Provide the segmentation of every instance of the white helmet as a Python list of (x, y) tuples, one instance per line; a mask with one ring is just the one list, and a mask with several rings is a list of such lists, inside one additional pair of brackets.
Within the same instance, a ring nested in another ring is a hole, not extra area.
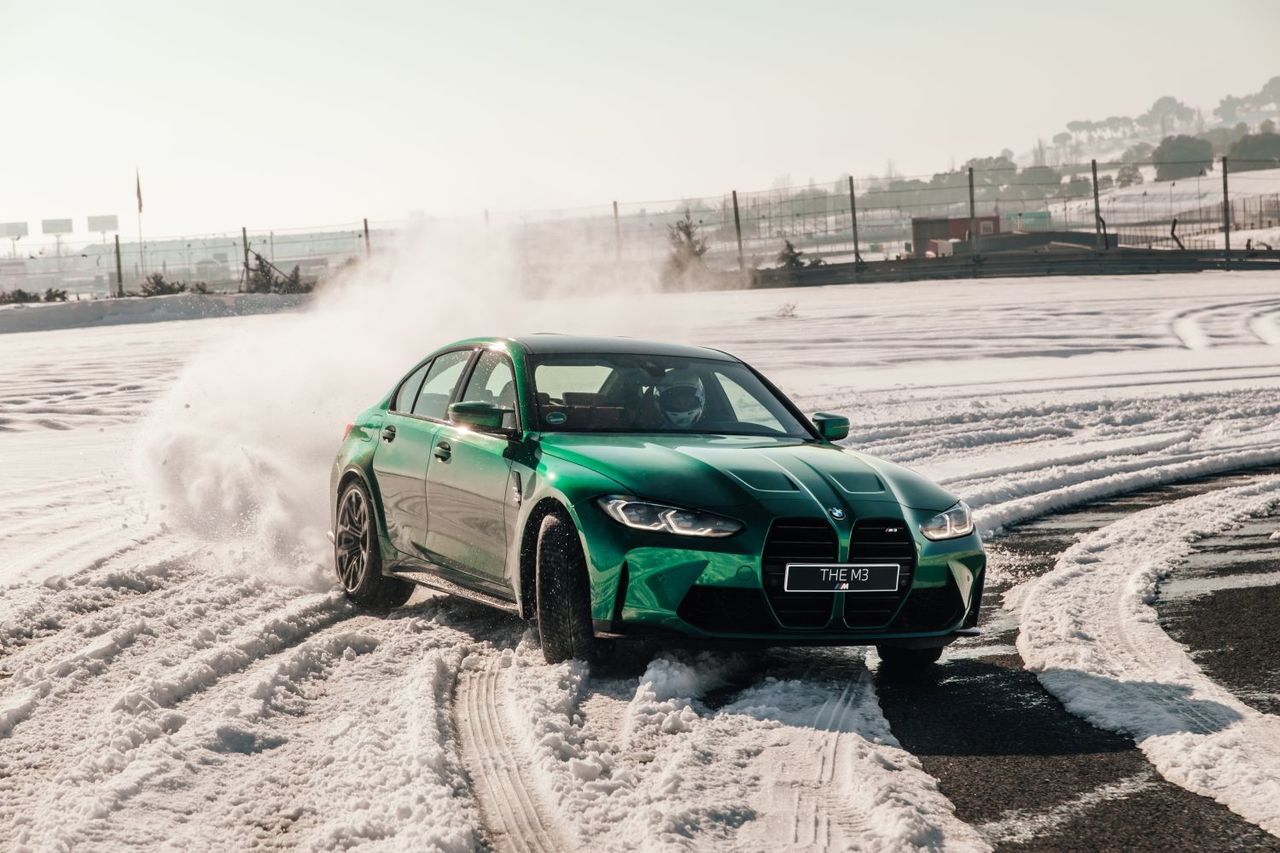
[(701, 379), (691, 371), (686, 369), (674, 369), (665, 374), (655, 387), (655, 396), (658, 407), (665, 419), (673, 426), (680, 428), (691, 428), (701, 419), (705, 406), (706, 399), (705, 390)]

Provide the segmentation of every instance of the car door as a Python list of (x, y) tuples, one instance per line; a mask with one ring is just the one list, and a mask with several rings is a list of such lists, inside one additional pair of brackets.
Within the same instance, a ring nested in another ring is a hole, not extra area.
[(510, 431), (518, 428), (518, 410), (513, 367), (505, 353), (485, 349), (477, 358), (465, 387), (457, 399), (461, 402), (486, 402), (513, 409), (501, 431), (490, 432), (451, 423), (442, 426), (436, 437), (435, 457), (427, 474), (427, 500), (432, 522), (427, 533), (427, 549), (434, 559), (503, 588), (510, 586), (505, 577), (509, 516), (516, 505), (511, 486)]
[(372, 464), (382, 497), (388, 535), (394, 547), (403, 554), (421, 557), (426, 546), (428, 523), (426, 480), (437, 435), (447, 414), (447, 405), (473, 352), (468, 349), (442, 353), (410, 374), (394, 394), (380, 433)]

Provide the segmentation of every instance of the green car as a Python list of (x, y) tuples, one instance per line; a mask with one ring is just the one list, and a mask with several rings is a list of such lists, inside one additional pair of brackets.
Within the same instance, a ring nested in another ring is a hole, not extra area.
[(834, 444), (850, 431), (847, 418), (821, 412), (808, 419), (760, 373), (733, 356), (712, 349), (618, 338), (549, 335), (465, 340), (437, 350), (412, 368), (385, 397), (350, 424), (332, 469), (332, 520), (337, 574), (352, 601), (386, 608), (406, 602), (417, 583), (536, 620), (546, 660), (597, 659), (613, 640), (635, 638), (663, 644), (722, 645), (871, 645), (890, 666), (925, 666), (937, 660), (948, 641), (975, 633), (986, 560), (967, 505), (930, 481), (904, 468)]

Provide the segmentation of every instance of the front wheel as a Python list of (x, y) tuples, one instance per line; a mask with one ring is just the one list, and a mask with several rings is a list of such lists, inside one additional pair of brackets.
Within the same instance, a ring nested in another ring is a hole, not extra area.
[(334, 541), (336, 571), (349, 599), (358, 605), (385, 608), (400, 606), (412, 596), (415, 584), (401, 579), (383, 575), (372, 502), (363, 483), (356, 481), (349, 484), (342, 492), (339, 499)]
[(942, 652), (942, 647), (922, 648), (906, 648), (897, 646), (877, 645), (876, 650), (884, 666), (888, 670), (896, 672), (918, 672), (926, 670), (940, 659)]
[(598, 661), (602, 656), (605, 644), (594, 637), (590, 608), (590, 585), (585, 558), (575, 527), (570, 519), (559, 513), (552, 513), (543, 519), (538, 533), (536, 575), (536, 595), (538, 628), (545, 660), (552, 664), (575, 658), (591, 662)]

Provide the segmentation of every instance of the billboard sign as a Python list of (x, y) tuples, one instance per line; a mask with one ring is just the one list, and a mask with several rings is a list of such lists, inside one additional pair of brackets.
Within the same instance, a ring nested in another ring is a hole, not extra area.
[(28, 236), (28, 223), (24, 222), (11, 222), (9, 223), (0, 223), (0, 236), (6, 238), (15, 239)]
[(73, 233), (72, 219), (46, 219), (42, 221), (42, 233), (48, 235), (61, 235)]
[(118, 225), (118, 217), (115, 215), (103, 215), (101, 216), (89, 216), (87, 222), (87, 230), (90, 232), (99, 233), (114, 232), (119, 230)]

